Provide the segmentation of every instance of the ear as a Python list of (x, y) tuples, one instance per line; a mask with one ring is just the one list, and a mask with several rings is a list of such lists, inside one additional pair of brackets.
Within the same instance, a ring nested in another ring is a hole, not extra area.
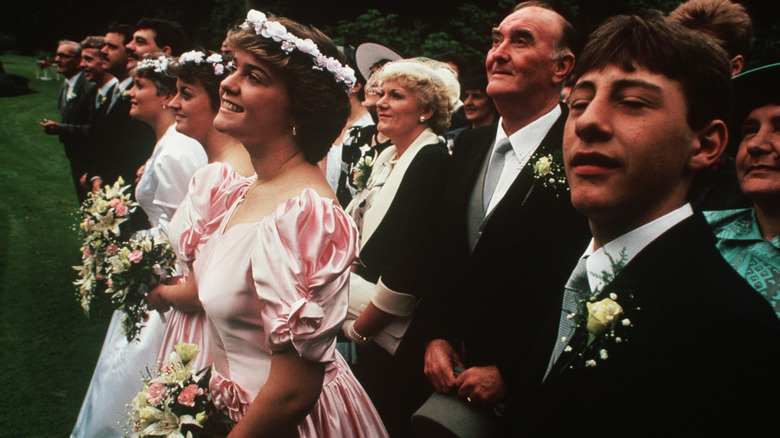
[(172, 51), (170, 47), (171, 46), (164, 46), (159, 50), (163, 53), (167, 55), (171, 55)]
[(420, 115), (424, 117), (425, 117), (426, 120), (431, 118), (434, 114), (434, 108), (429, 108), (423, 111), (422, 111)]
[(558, 85), (562, 83), (570, 74), (573, 69), (575, 62), (575, 58), (573, 54), (569, 53), (562, 58), (556, 62), (556, 66), (553, 75), (553, 80), (554, 84)]
[(744, 57), (741, 55), (736, 55), (731, 61), (732, 77), (737, 75), (742, 72), (744, 65)]
[(725, 149), (728, 142), (728, 133), (726, 125), (722, 120), (712, 120), (704, 127), (698, 131), (694, 146), (689, 157), (687, 165), (690, 169), (695, 171), (712, 166), (721, 155)]

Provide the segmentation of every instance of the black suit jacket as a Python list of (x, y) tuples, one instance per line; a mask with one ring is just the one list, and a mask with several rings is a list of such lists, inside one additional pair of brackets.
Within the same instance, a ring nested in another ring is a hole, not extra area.
[(67, 100), (67, 96), (61, 96), (58, 103), (60, 111), (60, 129), (59, 140), (64, 146), (66, 155), (71, 162), (71, 166), (82, 171), (86, 165), (84, 156), (86, 148), (91, 112), (97, 90), (96, 85), (92, 82), (88, 81), (83, 73), (79, 73), (73, 88), (72, 92), (75, 97)]
[[(494, 141), (496, 126), (467, 130), (458, 137), (443, 200), (436, 254), (431, 259), (427, 285), (430, 295), (423, 299), (419, 316), (415, 319), (422, 340), (447, 339), (455, 349), (465, 346), (466, 366), (497, 365), (502, 376), (511, 389), (517, 388), (523, 380), (540, 381), (545, 369), (526, 370), (526, 361), (539, 337), (538, 327), (545, 316), (557, 312), (557, 298), (590, 235), (585, 217), (573, 210), (568, 191), (559, 192), (559, 198), (551, 191), (534, 184), (531, 159), (493, 211), (483, 228), (482, 234), (473, 252), (469, 250), (467, 227), (469, 200)], [(536, 154), (546, 154), (561, 148), (563, 129), (568, 111), (562, 104), (563, 113), (551, 128), (537, 150)]]
[[(747, 284), (723, 259), (714, 246), (714, 236), (701, 215), (697, 214), (673, 227), (642, 250), (605, 289), (599, 298), (615, 293), (632, 325), (619, 330), (623, 343), (609, 345), (607, 360), (597, 361), (596, 367), (586, 367), (576, 361), (578, 334), (572, 335), (573, 352), (562, 354), (542, 386), (531, 400), (524, 415), (514, 412), (510, 416), (522, 423), (508, 432), (508, 436), (517, 436), (523, 428), (526, 436), (569, 436), (574, 432), (588, 436), (608, 429), (632, 435), (720, 436), (739, 429), (740, 435), (759, 436), (771, 429), (777, 434), (776, 418), (780, 402), (780, 381), (777, 377), (780, 354), (780, 322), (766, 301)], [(538, 360), (546, 364), (550, 355), (540, 350)]]
[(156, 136), (152, 128), (145, 123), (131, 118), (129, 114), (130, 104), (129, 100), (120, 98), (108, 111), (98, 113), (91, 130), (88, 151), (88, 179), (97, 176), (102, 178), (104, 184), (112, 185), (120, 175), (129, 184), (135, 180), (137, 170), (150, 157), (156, 142)]

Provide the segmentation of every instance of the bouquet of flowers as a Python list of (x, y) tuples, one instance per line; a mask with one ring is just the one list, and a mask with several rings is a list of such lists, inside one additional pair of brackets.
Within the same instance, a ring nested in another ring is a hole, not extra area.
[(166, 239), (159, 237), (145, 237), (139, 240), (131, 239), (106, 260), (108, 273), (106, 294), (110, 295), (112, 302), (117, 305), (117, 309), (124, 312), (122, 322), (123, 332), (129, 342), (137, 338), (148, 315), (145, 299), (147, 292), (161, 279), (173, 272), (176, 256), (169, 243)]
[(99, 192), (91, 192), (78, 211), (78, 228), (82, 233), (84, 243), (81, 248), (82, 258), (82, 265), (73, 267), (79, 272), (79, 277), (74, 283), (77, 287), (77, 294), (84, 312), (88, 317), (91, 303), (105, 291), (107, 286), (105, 281), (107, 274), (105, 267), (106, 258), (118, 254), (120, 244), (129, 238), (130, 231), (120, 226), (129, 220), (131, 214), (136, 208), (138, 204), (131, 199), (131, 194), (126, 192), (130, 186), (125, 184), (120, 177), (112, 187), (106, 186)]
[(203, 435), (205, 425), (210, 414), (215, 411), (208, 389), (211, 368), (205, 368), (197, 372), (193, 371), (192, 359), (198, 354), (199, 346), (192, 344), (180, 343), (175, 346), (168, 363), (164, 365), (156, 377), (152, 378), (150, 374), (144, 381), (144, 386), (134, 399), (130, 405), (128, 425), (131, 430), (129, 438), (142, 438), (156, 436), (188, 438), (196, 438)]

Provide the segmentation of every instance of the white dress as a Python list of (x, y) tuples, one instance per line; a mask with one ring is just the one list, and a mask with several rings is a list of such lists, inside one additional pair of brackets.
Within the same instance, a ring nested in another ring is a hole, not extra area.
[[(151, 370), (156, 364), (165, 325), (159, 313), (151, 311), (149, 318), (136, 341), (129, 343), (121, 332), (121, 312), (114, 311), (100, 355), (71, 437), (86, 438), (110, 438), (124, 436), (124, 426), (128, 417), (126, 404), (130, 403), (142, 386), (142, 381), (147, 365)], [(136, 187), (136, 199), (148, 216), (152, 227), (141, 234), (167, 236), (168, 223), (187, 192), (190, 178), (200, 168), (207, 164), (207, 157), (201, 145), (195, 140), (177, 132), (173, 124), (157, 143), (152, 155), (146, 163), (143, 174)]]

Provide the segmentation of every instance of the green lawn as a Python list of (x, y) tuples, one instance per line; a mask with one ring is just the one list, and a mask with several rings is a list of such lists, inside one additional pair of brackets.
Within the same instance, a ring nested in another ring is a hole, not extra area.
[(38, 124), (44, 117), (59, 121), (56, 103), (60, 82), (35, 80), (34, 58), (3, 54), (1, 58), (6, 72), (27, 76), (36, 94), (0, 99), (0, 230), (0, 370), (0, 385), (6, 393), (0, 400), (0, 437), (66, 437), (72, 429), (101, 347), (110, 315), (106, 312), (85, 319), (75, 298), (72, 283), (76, 273), (70, 268), (79, 262), (79, 240), (72, 228), (73, 214), (78, 204), (70, 179), (68, 163), (58, 138), (44, 134)]

